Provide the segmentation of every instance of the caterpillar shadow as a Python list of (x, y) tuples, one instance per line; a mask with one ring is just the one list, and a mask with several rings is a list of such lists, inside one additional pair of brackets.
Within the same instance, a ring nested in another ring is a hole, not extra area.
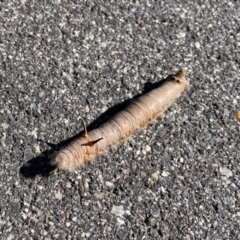
[[(48, 145), (50, 149), (44, 151), (36, 157), (31, 159), (22, 165), (19, 171), (21, 176), (28, 178), (34, 178), (38, 175), (45, 177), (48, 177), (53, 170), (56, 168), (50, 165), (51, 156), (57, 151), (68, 144), (72, 141), (80, 137), (84, 133), (81, 131), (74, 136), (64, 140), (57, 144), (47, 142), (42, 140), (37, 140), (44, 143)], [(109, 120), (111, 117), (125, 108), (135, 99), (152, 90), (156, 88), (161, 86), (168, 78), (167, 78), (155, 83), (147, 82), (144, 87), (143, 91), (139, 94), (130, 99), (125, 100), (125, 101), (114, 106), (110, 108), (102, 114), (87, 127), (87, 130), (90, 131), (98, 127)]]

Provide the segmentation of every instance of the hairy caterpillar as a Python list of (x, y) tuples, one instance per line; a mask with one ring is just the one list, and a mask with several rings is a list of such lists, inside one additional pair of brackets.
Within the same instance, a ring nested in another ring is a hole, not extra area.
[(108, 121), (97, 128), (87, 133), (85, 123), (83, 123), (85, 133), (79, 138), (73, 141), (54, 155), (50, 162), (51, 165), (63, 170), (73, 170), (83, 165), (86, 160), (91, 160), (104, 153), (111, 148), (117, 145), (148, 124), (158, 117), (163, 116), (165, 110), (170, 107), (173, 102), (178, 98), (183, 90), (189, 85), (189, 81), (185, 77), (186, 73), (186, 69), (182, 69), (176, 74), (168, 77), (161, 86), (145, 94), (138, 98), (121, 111), (114, 116)]

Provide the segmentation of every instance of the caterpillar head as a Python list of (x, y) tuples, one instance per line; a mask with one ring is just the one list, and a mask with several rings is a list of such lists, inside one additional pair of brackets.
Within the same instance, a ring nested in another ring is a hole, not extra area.
[(60, 151), (60, 152), (55, 153), (52, 158), (50, 162), (50, 166), (51, 165), (61, 170), (65, 170), (72, 171), (76, 169), (75, 161), (71, 159), (70, 158), (66, 153)]

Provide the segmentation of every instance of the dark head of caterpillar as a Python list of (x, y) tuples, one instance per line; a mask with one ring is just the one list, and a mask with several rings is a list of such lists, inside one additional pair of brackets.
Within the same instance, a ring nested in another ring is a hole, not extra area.
[(84, 161), (85, 160), (80, 161), (82, 160), (78, 157), (77, 161), (78, 163), (76, 166), (76, 161), (72, 156), (71, 154), (67, 154), (65, 151), (61, 151), (56, 153), (55, 153), (52, 158), (50, 162), (51, 165), (61, 170), (67, 170), (72, 171), (76, 169), (77, 165), (79, 166), (83, 165)]

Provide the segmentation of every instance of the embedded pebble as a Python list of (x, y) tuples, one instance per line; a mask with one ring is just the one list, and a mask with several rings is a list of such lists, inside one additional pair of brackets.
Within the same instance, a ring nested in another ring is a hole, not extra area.
[(117, 218), (117, 221), (119, 225), (121, 225), (125, 224), (125, 221), (123, 219)]
[(84, 238), (86, 234), (85, 232), (82, 232), (81, 235), (82, 238)]
[(147, 152), (151, 151), (151, 147), (148, 145), (145, 146), (145, 151)]
[(72, 216), (72, 221), (76, 222), (77, 221), (77, 217), (75, 215), (73, 218)]
[(201, 47), (200, 43), (198, 42), (196, 42), (195, 45), (196, 49), (200, 49)]
[(45, 90), (44, 92), (43, 90), (39, 92), (39, 97), (41, 98), (45, 96)]
[(62, 193), (60, 192), (55, 192), (55, 198), (61, 200), (62, 200)]
[(87, 190), (89, 189), (89, 184), (86, 180), (83, 184), (84, 189)]
[(41, 146), (37, 145), (35, 147), (35, 153), (37, 154), (41, 153), (40, 147)]
[(69, 227), (71, 226), (71, 223), (70, 222), (66, 222), (66, 226)]
[(111, 182), (107, 181), (105, 182), (106, 186), (110, 187), (114, 187), (114, 184)]
[(123, 216), (125, 212), (123, 206), (119, 206), (113, 205), (111, 212), (111, 213), (117, 215), (115, 216), (123, 217)]
[(161, 174), (162, 177), (166, 177), (170, 175), (170, 173), (164, 170)]
[(15, 236), (13, 234), (9, 234), (11, 235), (8, 235), (7, 240), (11, 240), (15, 239)]
[(88, 105), (86, 105), (85, 110), (85, 111), (87, 114), (90, 110)]
[(220, 169), (220, 173), (221, 175), (226, 177), (227, 178), (232, 177), (232, 175), (233, 175), (231, 170), (226, 167), (221, 167)]
[(5, 123), (2, 123), (1, 126), (3, 129), (4, 130), (8, 129), (9, 128), (9, 124)]
[(152, 173), (151, 177), (156, 181), (159, 179), (159, 171), (155, 171), (157, 172)]

